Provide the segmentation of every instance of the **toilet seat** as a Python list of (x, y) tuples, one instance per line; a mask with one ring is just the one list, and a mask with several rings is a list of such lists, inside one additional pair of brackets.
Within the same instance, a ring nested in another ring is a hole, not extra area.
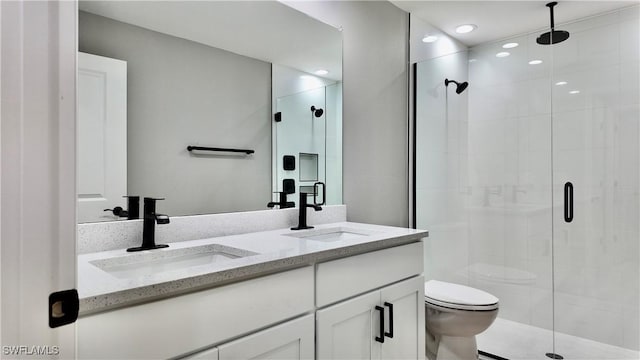
[(498, 309), (498, 298), (481, 290), (461, 285), (434, 280), (430, 280), (425, 283), (425, 301), (431, 304), (448, 308), (460, 310), (477, 311), (488, 311)]

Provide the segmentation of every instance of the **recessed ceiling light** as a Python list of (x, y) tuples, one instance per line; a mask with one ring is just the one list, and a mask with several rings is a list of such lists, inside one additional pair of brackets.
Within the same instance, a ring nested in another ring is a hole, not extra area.
[(476, 25), (472, 24), (465, 24), (457, 27), (456, 28), (456, 33), (463, 34), (465, 34), (474, 31), (477, 27)]
[(330, 72), (329, 71), (324, 69), (320, 69), (314, 72), (316, 73), (314, 74), (319, 75), (326, 75)]
[(565, 85), (568, 83), (565, 81), (560, 81), (555, 84), (555, 85), (560, 86)]
[(519, 44), (514, 42), (510, 43), (507, 43), (502, 46), (503, 48), (507, 49), (511, 48), (515, 48), (515, 47), (519, 46)]
[(425, 43), (432, 43), (438, 40), (438, 37), (434, 35), (425, 35), (422, 40)]
[(540, 60), (533, 60), (528, 62), (530, 63), (528, 64), (533, 65), (537, 65), (542, 63), (544, 61)]
[(581, 92), (578, 90), (573, 90), (568, 92), (570, 93), (568, 94), (578, 94)]
[(511, 54), (508, 52), (500, 52), (495, 55), (495, 56), (500, 58), (509, 56)]

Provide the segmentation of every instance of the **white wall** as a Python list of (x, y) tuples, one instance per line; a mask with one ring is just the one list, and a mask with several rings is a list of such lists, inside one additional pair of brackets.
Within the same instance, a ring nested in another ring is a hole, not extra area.
[(343, 157), (344, 201), (348, 208), (348, 220), (398, 226), (408, 226), (408, 125), (407, 121), (408, 105), (408, 14), (386, 1), (285, 1), (286, 4), (329, 24), (343, 29), (343, 98), (344, 102), (343, 123)]
[[(86, 52), (128, 61), (128, 195), (163, 197), (167, 199), (158, 204), (158, 211), (171, 215), (186, 215), (264, 209), (271, 198), (271, 72), (269, 63), (91, 14), (80, 12), (79, 50)], [(187, 145), (251, 149), (256, 151), (251, 156), (216, 155), (193, 156), (186, 149)]]

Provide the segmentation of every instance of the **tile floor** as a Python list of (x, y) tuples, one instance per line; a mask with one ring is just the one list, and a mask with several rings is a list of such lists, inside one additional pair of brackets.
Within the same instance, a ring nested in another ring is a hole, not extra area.
[[(544, 354), (553, 350), (553, 331), (498, 318), (489, 330), (477, 336), (478, 349), (511, 360), (550, 360)], [(610, 345), (561, 333), (555, 333), (556, 352), (561, 355), (567, 360), (621, 360), (640, 359), (640, 352)], [(480, 359), (485, 360), (482, 356)]]

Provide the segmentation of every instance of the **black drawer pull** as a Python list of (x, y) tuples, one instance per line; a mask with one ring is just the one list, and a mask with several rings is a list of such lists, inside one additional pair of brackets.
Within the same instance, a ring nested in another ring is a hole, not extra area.
[(384, 343), (384, 308), (379, 306), (375, 306), (375, 310), (376, 310), (380, 311), (380, 319), (379, 317), (380, 327), (379, 332), (380, 336), (376, 336), (375, 339), (377, 342)]
[(385, 332), (384, 335), (390, 338), (393, 338), (394, 329), (393, 331), (394, 323), (393, 308), (393, 304), (389, 303), (390, 302), (385, 302), (384, 305), (385, 306), (389, 308), (389, 332)]

